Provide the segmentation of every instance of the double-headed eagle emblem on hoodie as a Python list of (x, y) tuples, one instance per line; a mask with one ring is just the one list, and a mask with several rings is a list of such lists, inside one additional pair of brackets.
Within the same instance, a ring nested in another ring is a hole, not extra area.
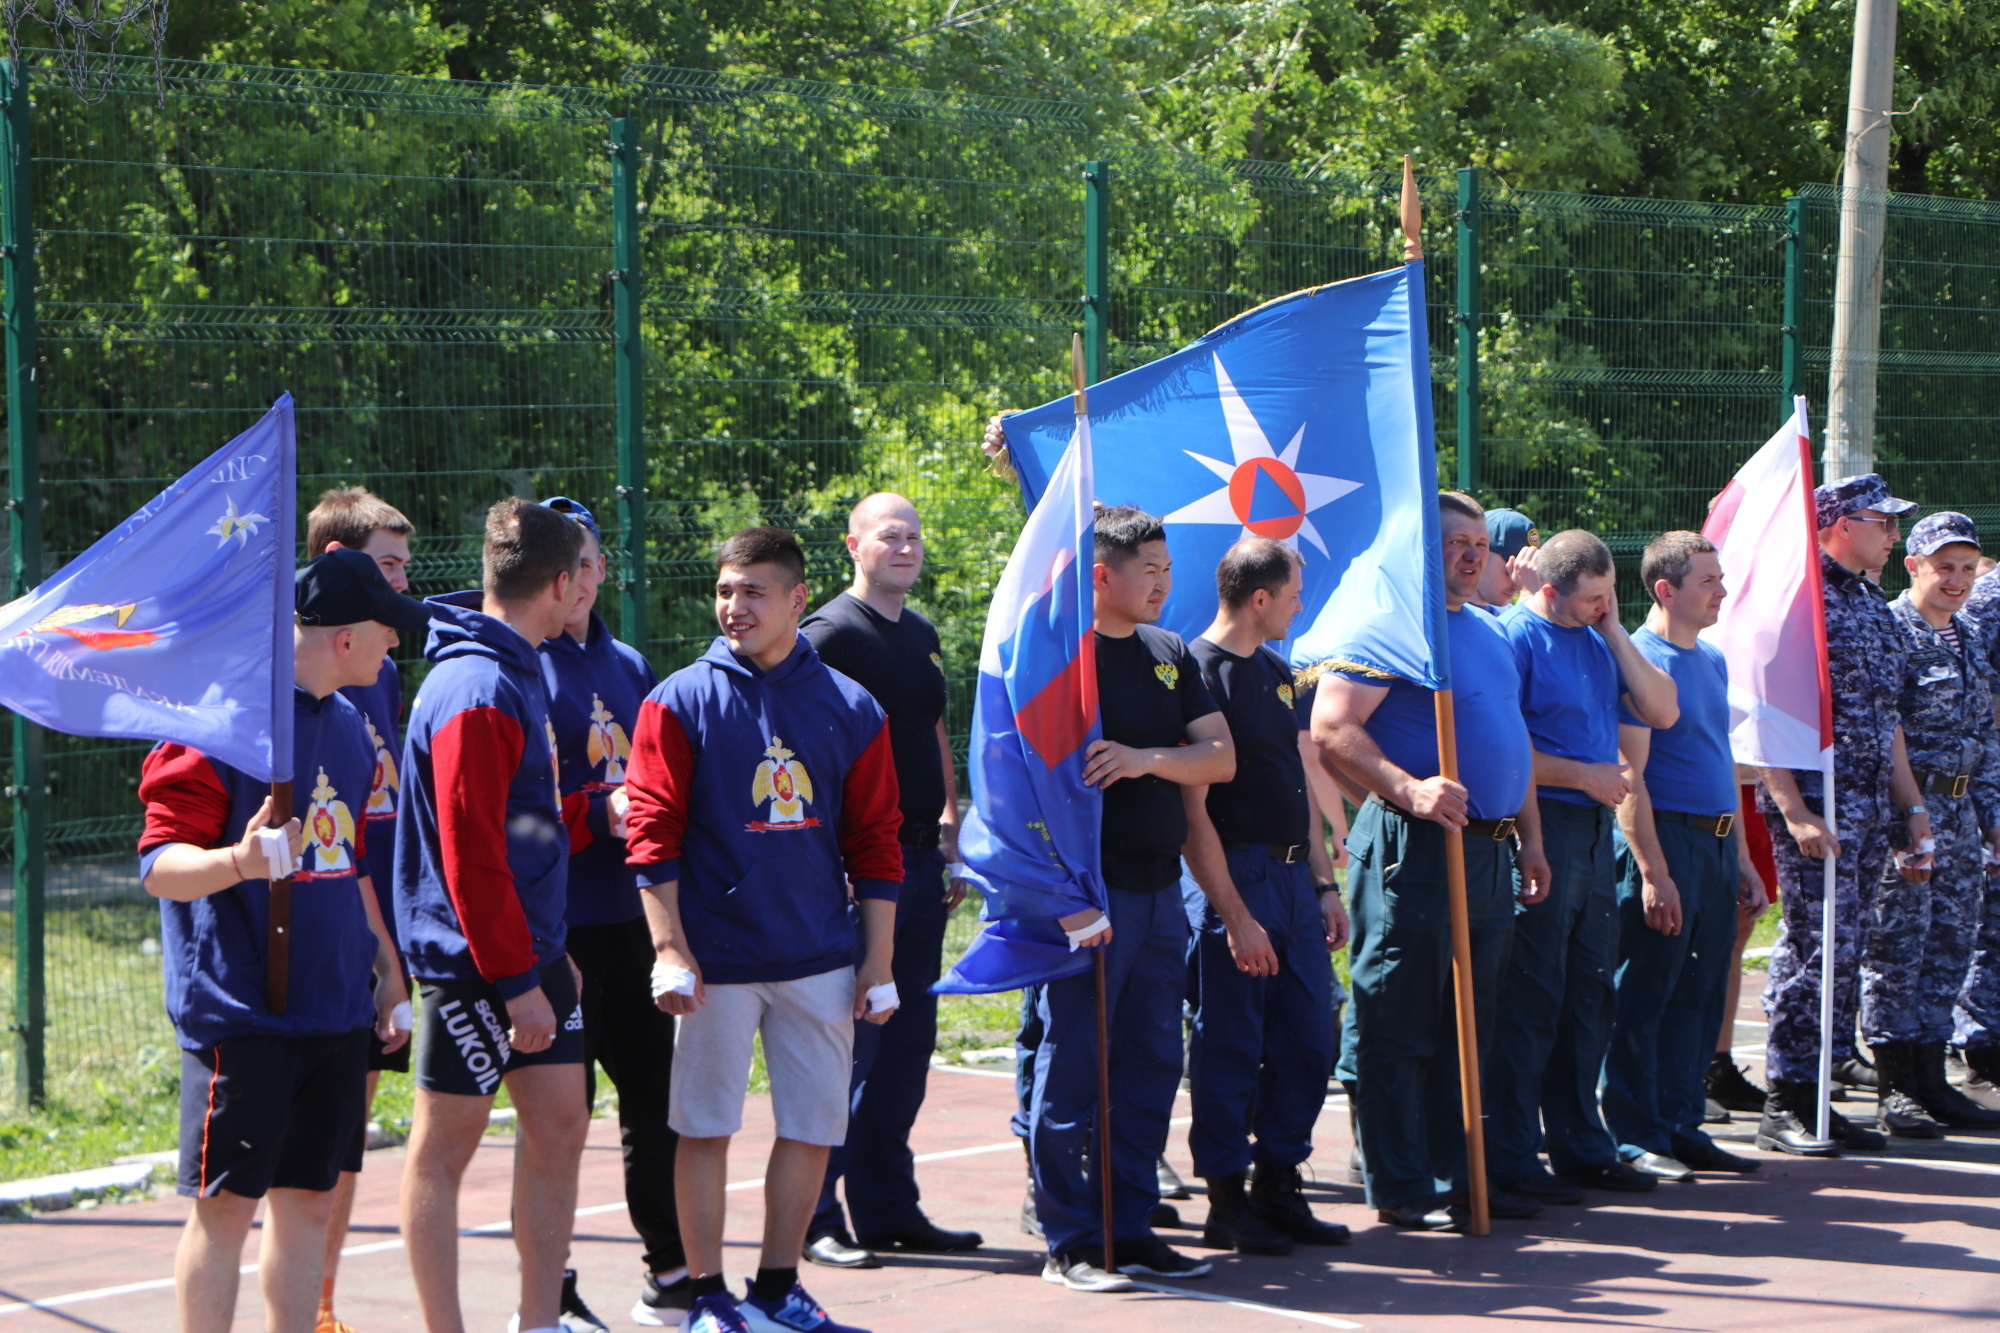
[(771, 745), (763, 751), (766, 758), (756, 767), (752, 787), (753, 804), (761, 806), (768, 801), (772, 807), (769, 820), (756, 820), (746, 825), (749, 831), (759, 832), (812, 827), (819, 825), (820, 820), (805, 813), (805, 808), (815, 799), (811, 780), (804, 766), (778, 737), (774, 736)]
[(345, 802), (341, 802), (322, 765), (305, 821), (305, 846), (299, 878), (336, 877), (354, 873), (353, 851), (356, 833), (354, 818)]

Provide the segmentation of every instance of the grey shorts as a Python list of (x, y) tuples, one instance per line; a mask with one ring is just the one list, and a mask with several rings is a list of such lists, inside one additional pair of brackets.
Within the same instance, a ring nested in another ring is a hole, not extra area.
[(846, 1138), (854, 1026), (855, 969), (846, 967), (810, 977), (787, 981), (705, 986), (706, 1002), (693, 1013), (677, 1017), (673, 1078), (670, 1085), (669, 1124), (680, 1135), (698, 1138), (726, 1137), (740, 1130), (755, 1037), (761, 1033), (779, 1137), (814, 1145), (839, 1146)]

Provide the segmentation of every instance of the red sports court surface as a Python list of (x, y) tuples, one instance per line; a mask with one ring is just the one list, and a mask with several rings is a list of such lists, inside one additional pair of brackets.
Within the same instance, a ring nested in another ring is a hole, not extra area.
[[(915, 1140), (928, 1211), (944, 1225), (981, 1229), (989, 1245), (970, 1256), (890, 1258), (881, 1270), (845, 1273), (807, 1267), (804, 1278), (837, 1319), (887, 1333), (1054, 1328), (1167, 1333), (1298, 1328), (1475, 1329), (1510, 1320), (1577, 1326), (1718, 1330), (1841, 1326), (1883, 1331), (2000, 1324), (2000, 1136), (1960, 1136), (1944, 1144), (1895, 1146), (1875, 1160), (1804, 1161), (1760, 1153), (1764, 1170), (1747, 1180), (1715, 1176), (1633, 1197), (1593, 1193), (1586, 1208), (1552, 1208), (1532, 1222), (1496, 1222), (1488, 1239), (1401, 1233), (1377, 1224), (1343, 1174), (1348, 1146), (1344, 1105), (1331, 1102), (1321, 1120), (1314, 1198), (1322, 1215), (1355, 1228), (1351, 1246), (1272, 1259), (1217, 1255), (1214, 1275), (1172, 1290), (1111, 1297), (1074, 1294), (1040, 1280), (1041, 1250), (1015, 1227), (1024, 1181), (1020, 1150), (1006, 1129), (1013, 1084), (997, 1072), (938, 1072)], [(64, 1213), (0, 1229), (0, 1333), (95, 1329), (143, 1333), (172, 1328), (171, 1256), (187, 1204), (171, 1199)], [(341, 1278), (340, 1314), (361, 1333), (418, 1330), (406, 1261), (395, 1234), (395, 1197), (401, 1150), (370, 1154)], [(584, 1295), (614, 1329), (629, 1329), (641, 1254), (623, 1211), (615, 1124), (596, 1121), (585, 1158), (574, 1257)], [(501, 1333), (514, 1306), (514, 1253), (505, 1227), (511, 1140), (490, 1136), (469, 1173), (464, 1204), (461, 1287), (471, 1333)], [(769, 1103), (753, 1101), (732, 1173), (729, 1261), (733, 1289), (754, 1269)], [(236, 1328), (252, 1333), (262, 1324), (254, 1277), (247, 1276)], [(1746, 1021), (1736, 1035), (1754, 1075), (1763, 1029)], [(1748, 1152), (1751, 1126), (1740, 1119), (1717, 1135)], [(1172, 1156), (1183, 1175), (1191, 1173), (1178, 1129)], [(1191, 1221), (1205, 1208), (1199, 1196), (1179, 1206)], [(1178, 1234), (1192, 1248), (1199, 1231)]]

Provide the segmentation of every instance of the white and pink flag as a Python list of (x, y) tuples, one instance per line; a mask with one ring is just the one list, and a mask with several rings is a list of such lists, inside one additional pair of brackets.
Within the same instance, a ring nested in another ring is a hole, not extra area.
[(1793, 417), (1744, 465), (1714, 503), (1702, 534), (1717, 546), (1728, 592), (1716, 625), (1703, 633), (1727, 659), (1731, 711), (1730, 738), (1736, 762), (1755, 766), (1823, 771), (1829, 766), (1833, 736), (1821, 575), (1806, 399), (1798, 397)]

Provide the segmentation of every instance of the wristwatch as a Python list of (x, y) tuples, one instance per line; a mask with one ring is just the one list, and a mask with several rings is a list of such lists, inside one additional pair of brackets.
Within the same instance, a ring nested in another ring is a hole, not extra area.
[(1328, 893), (1339, 893), (1340, 885), (1336, 882), (1329, 881), (1327, 882), (1316, 882), (1315, 886), (1316, 894), (1323, 896)]
[(1906, 819), (1917, 814), (1923, 814), (1927, 816), (1928, 812), (1926, 806), (1921, 803), (1917, 803), (1904, 808), (1903, 815)]

